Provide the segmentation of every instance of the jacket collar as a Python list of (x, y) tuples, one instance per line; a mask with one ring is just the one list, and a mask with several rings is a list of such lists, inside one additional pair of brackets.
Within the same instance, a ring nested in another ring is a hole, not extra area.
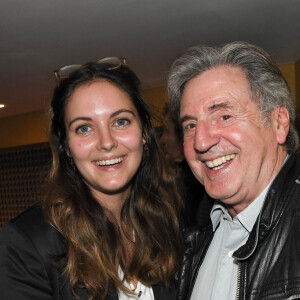
[[(256, 249), (257, 245), (263, 241), (267, 237), (271, 230), (279, 220), (283, 213), (289, 203), (288, 199), (289, 199), (292, 192), (294, 184), (300, 184), (300, 179), (299, 175), (300, 165), (296, 155), (292, 154), (279, 172), (271, 186), (266, 197), (262, 210), (257, 219), (251, 232), (246, 244), (235, 251), (233, 257), (239, 260), (244, 260), (250, 257)], [(299, 183), (296, 181), (299, 180)]]

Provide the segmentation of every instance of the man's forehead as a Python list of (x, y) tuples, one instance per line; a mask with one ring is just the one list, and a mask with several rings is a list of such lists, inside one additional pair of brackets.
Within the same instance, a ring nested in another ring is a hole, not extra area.
[(247, 78), (242, 68), (222, 66), (208, 70), (189, 80), (184, 89), (183, 92), (180, 105), (180, 111), (191, 110), (198, 109), (202, 109), (206, 111), (211, 111), (222, 108), (239, 105), (249, 100), (250, 96), (250, 86)]
[(182, 95), (184, 95), (185, 91), (190, 89), (190, 86), (198, 86), (201, 91), (208, 83), (210, 87), (215, 88), (225, 87), (228, 85), (235, 86), (239, 87), (241, 83), (249, 88), (249, 81), (244, 70), (240, 67), (236, 66), (231, 66), (223, 65), (221, 66), (217, 66), (204, 71), (189, 79), (185, 84), (182, 91)]
[(206, 99), (208, 100), (198, 99), (200, 100), (194, 99), (190, 101), (188, 100), (190, 99), (185, 99), (185, 100), (181, 102), (180, 113), (180, 115), (187, 113), (191, 114), (195, 113), (209, 113), (222, 109), (228, 109), (232, 108), (236, 106), (240, 106), (240, 104), (233, 100), (227, 99), (220, 97), (222, 98), (216, 99)]

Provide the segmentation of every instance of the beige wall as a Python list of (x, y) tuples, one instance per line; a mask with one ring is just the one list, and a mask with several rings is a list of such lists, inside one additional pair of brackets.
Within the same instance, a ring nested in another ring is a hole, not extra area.
[[(296, 84), (296, 71), (295, 64), (290, 64), (281, 66), (280, 65), (280, 69), (289, 85), (290, 88), (294, 99), (295, 106), (298, 107), (300, 107), (297, 105)], [(298, 103), (300, 100), (300, 99), (298, 99)]]
[(299, 109), (297, 110), (300, 110), (300, 60), (298, 60), (295, 64), (295, 93), (297, 101), (297, 106), (295, 106)]
[(47, 132), (47, 120), (45, 111), (38, 111), (35, 112), (19, 115), (0, 119), (0, 148), (8, 148), (17, 146), (33, 144), (48, 141)]
[(146, 101), (148, 102), (152, 118), (152, 122), (153, 126), (160, 126), (161, 124), (161, 116), (164, 106), (165, 103), (167, 99), (167, 95), (165, 86), (160, 87), (146, 90), (143, 91), (143, 95)]
[[(11, 117), (9, 117), (0, 119), (0, 148), (6, 148), (43, 142), (48, 141), (47, 132), (47, 119), (45, 111), (39, 111)], [(152, 115), (154, 116), (152, 125), (157, 126), (161, 124), (160, 119), (164, 104), (167, 99), (166, 90), (164, 86), (142, 91), (145, 98), (149, 104)], [(294, 97), (295, 103), (297, 108), (300, 108), (300, 60), (294, 64), (284, 65), (280, 67), (280, 68), (286, 79), (290, 87)]]

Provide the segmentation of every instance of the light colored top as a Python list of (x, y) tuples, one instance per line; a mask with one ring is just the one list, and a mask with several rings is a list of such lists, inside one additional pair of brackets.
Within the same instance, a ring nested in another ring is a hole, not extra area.
[[(135, 295), (132, 295), (126, 294), (120, 290), (119, 289), (118, 294), (119, 300), (154, 300), (154, 296), (152, 288), (144, 285), (140, 282), (137, 282), (137, 286), (135, 290)], [(119, 272), (119, 276), (123, 281), (124, 275), (124, 274), (121, 268), (119, 266), (118, 274)], [(128, 288), (130, 289), (130, 286), (128, 282), (126, 281), (124, 281), (124, 285)]]
[[(198, 273), (192, 293), (191, 300), (232, 300), (236, 299), (237, 289), (237, 282), (238, 262), (232, 256), (235, 251), (245, 244), (248, 238), (258, 216), (261, 210), (266, 196), (270, 186), (278, 173), (257, 198), (246, 208), (232, 219), (227, 210), (220, 202), (216, 202), (213, 207), (210, 216), (215, 233), (206, 255)], [(289, 155), (287, 155), (283, 165), (286, 161)]]

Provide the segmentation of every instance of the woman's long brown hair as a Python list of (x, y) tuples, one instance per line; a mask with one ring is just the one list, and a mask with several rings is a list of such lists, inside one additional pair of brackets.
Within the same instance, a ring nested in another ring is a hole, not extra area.
[[(134, 73), (126, 66), (111, 71), (98, 69), (95, 65), (91, 64), (73, 73), (68, 79), (63, 80), (55, 90), (51, 104), (51, 118), (50, 143), (53, 155), (53, 164), (43, 208), (46, 218), (64, 237), (67, 243), (64, 269), (69, 279), (74, 295), (82, 287), (87, 288), (90, 294), (90, 299), (105, 299), (109, 283), (125, 292), (130, 292), (124, 285), (118, 274), (118, 265), (123, 269), (125, 279), (136, 278), (144, 284), (148, 286), (159, 283), (167, 287), (174, 276), (178, 266), (180, 256), (179, 225), (178, 217), (181, 209), (181, 204), (173, 178), (169, 174), (150, 122), (150, 116), (145, 102), (142, 98), (139, 89), (139, 81)], [(148, 150), (143, 153), (142, 163), (132, 181), (131, 192), (122, 209), (120, 228), (109, 215), (93, 197), (75, 166), (70, 164), (66, 151), (66, 132), (64, 118), (64, 109), (69, 97), (78, 86), (100, 78), (107, 80), (125, 91), (131, 98), (139, 114), (142, 126), (143, 135), (147, 142)], [(132, 259), (126, 259), (123, 232), (134, 232), (134, 241), (131, 240), (132, 248)]]

